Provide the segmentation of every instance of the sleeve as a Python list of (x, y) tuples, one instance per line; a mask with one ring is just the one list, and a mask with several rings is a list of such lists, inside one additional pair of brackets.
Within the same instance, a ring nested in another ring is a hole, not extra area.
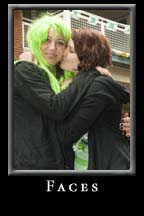
[(74, 114), (72, 113), (68, 119), (65, 122), (63, 130), (63, 136), (61, 137), (61, 141), (62, 143), (68, 145), (66, 144), (72, 145), (72, 143), (76, 142), (82, 135), (86, 133), (93, 124), (93, 123), (99, 119), (104, 111), (114, 102), (115, 102), (115, 99), (102, 84), (95, 80), (92, 84), (85, 96), (83, 98), (77, 110)]
[(23, 62), (20, 63), (16, 65), (15, 64), (14, 75), (15, 79), (14, 80), (14, 84), (16, 88), (17, 88), (19, 92), (29, 103), (40, 111), (45, 113), (50, 119), (57, 120), (61, 120), (68, 116), (69, 114), (79, 101), (89, 86), (93, 79), (92, 76), (80, 76), (82, 77), (77, 76), (74, 81), (70, 84), (68, 88), (62, 92), (56, 95), (55, 94), (52, 89), (49, 82), (48, 78), (43, 75), (44, 71), (31, 63)]

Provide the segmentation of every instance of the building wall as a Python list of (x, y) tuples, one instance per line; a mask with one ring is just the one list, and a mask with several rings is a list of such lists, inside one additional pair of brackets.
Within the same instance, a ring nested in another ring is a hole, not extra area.
[(128, 85), (127, 87), (129, 86), (130, 82), (130, 67), (128, 66), (129, 67), (119, 66), (115, 64), (113, 66), (109, 68), (110, 71), (113, 76), (113, 78), (117, 81), (122, 82), (120, 83), (124, 83)]
[(22, 11), (20, 10), (14, 10), (14, 60), (17, 60), (19, 56), (23, 51), (22, 42)]

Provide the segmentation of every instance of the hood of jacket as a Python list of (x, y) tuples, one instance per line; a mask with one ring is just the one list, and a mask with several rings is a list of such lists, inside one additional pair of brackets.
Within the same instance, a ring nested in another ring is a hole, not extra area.
[(125, 104), (129, 102), (130, 102), (130, 93), (126, 88), (121, 85), (116, 81), (110, 77), (109, 77), (105, 75), (101, 75), (96, 78), (96, 79), (103, 83), (108, 89), (112, 94), (113, 95), (120, 101)]

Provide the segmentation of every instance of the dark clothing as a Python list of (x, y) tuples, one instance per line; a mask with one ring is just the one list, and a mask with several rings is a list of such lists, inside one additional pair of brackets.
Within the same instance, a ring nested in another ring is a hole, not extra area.
[[(130, 148), (128, 143), (121, 133), (119, 127), (121, 115), (122, 104), (129, 102), (129, 92), (112, 79), (106, 76), (99, 76), (98, 72), (95, 70), (96, 77), (82, 99), (80, 103), (75, 110), (69, 117), (65, 122), (66, 126), (64, 129), (65, 131), (63, 141), (60, 141), (66, 146), (70, 145), (88, 131), (89, 160), (88, 170), (121, 170), (130, 169)], [(69, 164), (69, 155), (67, 158)]]
[[(129, 169), (129, 161), (130, 157), (129, 146), (126, 140), (121, 134), (119, 127), (122, 104), (129, 102), (129, 93), (115, 81), (108, 77), (100, 75), (100, 73), (94, 69), (86, 72), (80, 72), (75, 79), (66, 90), (57, 95), (55, 95), (51, 88), (48, 80), (44, 73), (44, 71), (31, 63), (25, 62), (21, 62), (16, 65), (14, 74), (15, 78), (15, 99), (14, 120), (15, 126), (14, 157), (15, 167), (25, 169), (73, 169), (73, 164), (74, 156), (72, 148), (72, 144), (78, 140), (84, 133), (88, 131), (89, 137), (89, 169), (98, 170), (110, 169), (115, 170)], [(59, 121), (54, 121), (55, 119)]]
[(71, 84), (69, 88), (63, 92), (58, 95), (60, 96), (55, 95), (50, 86), (50, 84), (45, 71), (41, 69), (32, 63), (26, 62), (20, 62), (15, 65), (14, 70), (14, 146), (13, 165), (14, 169), (39, 170), (57, 170), (70, 169), (65, 162), (62, 148), (60, 144), (59, 138), (57, 135), (57, 125), (55, 119), (59, 119), (59, 122), (61, 122), (60, 120), (65, 118), (72, 110), (84, 94), (93, 79), (91, 78), (96, 75), (85, 76), (84, 73), (79, 81), (78, 75), (75, 79), (75, 82)]

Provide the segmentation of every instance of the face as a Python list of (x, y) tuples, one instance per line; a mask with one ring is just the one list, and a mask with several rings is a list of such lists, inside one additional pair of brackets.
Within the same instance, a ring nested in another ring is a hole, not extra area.
[(42, 54), (46, 61), (50, 64), (55, 65), (59, 62), (60, 62), (63, 56), (63, 54), (65, 50), (66, 46), (66, 42), (65, 42), (63, 37), (57, 34), (53, 28), (50, 28), (48, 35), (47, 41), (42, 44), (41, 49)]
[(79, 60), (76, 53), (75, 52), (74, 47), (74, 43), (71, 39), (68, 44), (68, 46), (65, 51), (63, 57), (62, 61), (61, 62), (60, 66), (63, 70), (67, 70), (75, 73), (79, 70), (78, 69)]

